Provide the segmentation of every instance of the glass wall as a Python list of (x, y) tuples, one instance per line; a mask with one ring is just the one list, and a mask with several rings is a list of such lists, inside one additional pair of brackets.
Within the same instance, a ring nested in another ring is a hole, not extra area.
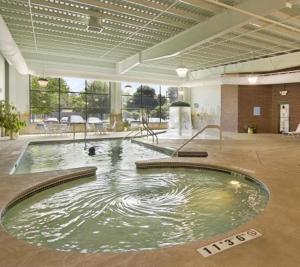
[(45, 121), (62, 122), (68, 122), (71, 115), (76, 115), (80, 116), (85, 120), (91, 117), (96, 117), (104, 121), (108, 121), (110, 113), (110, 86), (108, 82), (69, 78), (48, 78), (48, 85), (44, 88), (39, 86), (38, 82), (38, 77), (32, 76), (31, 79), (30, 102), (31, 108), (31, 121), (36, 123)]
[(156, 123), (167, 122), (169, 118), (169, 107), (171, 103), (177, 101), (178, 97), (178, 88), (176, 87), (166, 86), (151, 84), (126, 83), (122, 83), (122, 109), (123, 121), (127, 121), (130, 123), (136, 121), (140, 121), (142, 114), (146, 115), (146, 119), (151, 123)]
[(41, 122), (48, 118), (55, 118), (55, 120), (58, 120), (59, 116), (59, 78), (49, 78), (48, 86), (44, 87), (40, 87), (38, 83), (38, 77), (31, 76), (30, 104), (31, 122)]

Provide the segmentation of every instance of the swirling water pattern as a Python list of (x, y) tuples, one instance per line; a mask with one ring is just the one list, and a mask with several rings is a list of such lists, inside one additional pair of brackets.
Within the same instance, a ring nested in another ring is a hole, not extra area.
[(268, 194), (265, 189), (254, 183), (243, 178), (216, 171), (185, 169), (165, 169), (135, 170), (135, 160), (166, 157), (165, 155), (126, 141), (104, 141), (97, 143), (96, 157), (89, 157), (82, 143), (50, 145), (33, 145), (28, 147), (17, 171), (18, 173), (33, 172), (84, 166), (98, 166), (97, 176), (74, 181), (51, 188), (37, 194), (21, 202), (10, 209), (5, 215), (2, 222), (7, 231), (14, 236), (36, 245), (50, 247), (58, 250), (86, 252), (119, 252), (151, 249), (194, 241), (227, 231), (245, 222), (263, 210), (268, 200)]

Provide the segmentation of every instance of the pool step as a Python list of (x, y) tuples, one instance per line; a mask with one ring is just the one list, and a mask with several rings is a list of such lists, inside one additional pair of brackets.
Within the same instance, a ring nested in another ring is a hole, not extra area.
[(206, 152), (200, 151), (202, 152), (196, 151), (179, 151), (178, 153), (178, 157), (207, 157), (208, 155), (208, 153)]

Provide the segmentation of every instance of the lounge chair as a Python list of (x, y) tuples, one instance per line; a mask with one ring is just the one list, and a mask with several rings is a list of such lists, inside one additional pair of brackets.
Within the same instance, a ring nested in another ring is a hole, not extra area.
[(293, 136), (300, 136), (300, 123), (299, 123), (295, 131), (283, 132), (283, 134)]

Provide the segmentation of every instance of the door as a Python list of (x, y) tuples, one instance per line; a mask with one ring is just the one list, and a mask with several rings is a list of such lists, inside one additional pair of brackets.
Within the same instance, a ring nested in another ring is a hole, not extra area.
[(290, 114), (289, 108), (290, 110), (289, 104), (280, 104), (280, 127), (279, 131), (282, 132), (288, 132), (289, 130), (289, 112)]

